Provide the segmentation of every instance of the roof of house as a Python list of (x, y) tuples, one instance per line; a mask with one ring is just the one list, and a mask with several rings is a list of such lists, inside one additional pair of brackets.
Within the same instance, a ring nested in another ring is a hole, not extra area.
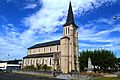
[(42, 43), (34, 45), (33, 46), (28, 48), (29, 49), (31, 49), (43, 47), (56, 45), (60, 45), (60, 40), (57, 40), (53, 41)]
[(66, 23), (62, 26), (67, 26), (71, 24), (72, 24), (76, 27), (74, 28), (78, 28), (79, 27), (75, 24), (74, 17), (72, 9), (71, 1), (69, 4), (68, 15), (67, 14), (67, 19)]
[(47, 57), (53, 57), (53, 54), (57, 54), (61, 52), (53, 52), (51, 53), (47, 53), (35, 54), (28, 55), (24, 57), (23, 58), (23, 59), (28, 58), (34, 58)]
[(12, 60), (4, 61), (0, 61), (0, 63), (6, 63), (7, 62), (9, 64), (18, 64), (21, 60), (22, 62), (21, 58), (20, 60)]

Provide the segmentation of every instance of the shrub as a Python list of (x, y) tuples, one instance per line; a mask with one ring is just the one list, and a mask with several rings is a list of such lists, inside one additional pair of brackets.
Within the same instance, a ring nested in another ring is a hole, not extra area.
[(37, 70), (41, 70), (42, 69), (42, 65), (40, 64), (41, 65), (37, 64)]
[(43, 70), (47, 70), (48, 66), (45, 64), (42, 66)]
[(29, 69), (35, 69), (34, 65), (31, 65), (30, 67), (29, 65)]
[(37, 64), (36, 68), (34, 65), (29, 66), (25, 66), (24, 69), (35, 70), (52, 70), (52, 67), (50, 66), (45, 65), (47, 64), (42, 65), (40, 64), (41, 65)]

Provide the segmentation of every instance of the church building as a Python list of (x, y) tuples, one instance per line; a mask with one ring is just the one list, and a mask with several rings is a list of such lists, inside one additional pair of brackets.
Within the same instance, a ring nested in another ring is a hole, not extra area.
[(47, 66), (51, 66), (53, 70), (60, 71), (64, 72), (62, 73), (67, 73), (73, 71), (79, 71), (78, 53), (78, 26), (75, 24), (74, 17), (72, 9), (71, 1), (69, 4), (69, 6), (68, 13), (66, 22), (63, 26), (63, 37), (58, 40), (48, 42), (44, 43), (36, 44), (28, 48), (28, 50), (27, 57), (26, 55), (23, 59), (23, 69), (26, 66), (34, 65), (35, 66), (38, 64), (44, 65), (45, 63)]

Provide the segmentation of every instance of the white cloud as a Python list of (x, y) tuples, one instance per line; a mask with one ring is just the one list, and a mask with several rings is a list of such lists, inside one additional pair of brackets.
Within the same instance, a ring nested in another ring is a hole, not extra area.
[[(10, 23), (5, 25), (4, 26), (3, 24), (2, 29), (4, 29), (5, 34), (3, 33), (1, 33), (0, 38), (0, 52), (1, 56), (0, 59), (3, 58), (5, 60), (19, 58), (19, 60), (22, 56), (23, 58), (23, 54), (21, 56), (21, 53), (24, 53), (26, 52), (26, 47), (25, 49), (23, 45), (21, 45), (21, 42), (19, 38), (20, 33), (18, 32), (17, 31), (16, 27), (12, 24)], [(8, 56), (9, 53), (10, 56)]]
[(38, 6), (36, 5), (38, 4), (29, 4), (31, 3), (27, 4), (27, 6), (23, 8), (26, 9), (33, 9)]
[(113, 20), (111, 16), (111, 19), (102, 18), (96, 21), (98, 22), (102, 22), (110, 24), (110, 25), (114, 23), (115, 22), (114, 18)]
[[(25, 54), (26, 56), (26, 48), (36, 43), (48, 41), (55, 40), (61, 38), (62, 34), (63, 33), (53, 33), (57, 31), (62, 27), (57, 27), (64, 24), (66, 20), (64, 18), (60, 21), (58, 20), (62, 17), (63, 17), (67, 16), (67, 12), (69, 3), (69, 0), (42, 0), (43, 5), (40, 10), (28, 17), (26, 17), (22, 20), (24, 20), (24, 24), (26, 25), (28, 29), (21, 33), (17, 31), (13, 24), (8, 24), (3, 26), (5, 29), (6, 36), (0, 35), (0, 48), (1, 52), (0, 54), (2, 54), (0, 58), (3, 58), (9, 54), (11, 55), (11, 58), (21, 57), (22, 58)], [(102, 37), (102, 35), (106, 35), (106, 33), (110, 34), (113, 30), (109, 31), (103, 31), (96, 33), (96, 29), (94, 24), (93, 27), (94, 28), (87, 29), (81, 26), (79, 28), (79, 40), (86, 40), (102, 42), (114, 42), (117, 40), (108, 39), (108, 40), (104, 37)], [(78, 14), (78, 12), (81, 16), (85, 12), (94, 8), (95, 6), (96, 8), (100, 6), (104, 3), (111, 2), (111, 1), (113, 2), (116, 0), (79, 0), (81, 1), (75, 0), (71, 0), (72, 2), (72, 3), (74, 14)], [(29, 4), (25, 7), (23, 8), (27, 9), (33, 9), (38, 5), (34, 4)], [(92, 46), (97, 47), (97, 45), (93, 45), (80, 43), (80, 46)], [(107, 44), (109, 45), (100, 45), (103, 46), (111, 46), (111, 44)], [(87, 24), (85, 27), (91, 26), (91, 24)], [(119, 43), (115, 43), (115, 45), (120, 43), (118, 42), (120, 41), (116, 41)], [(119, 29), (114, 28), (114, 30), (114, 31)], [(94, 6), (91, 5), (94, 4)], [(22, 56), (17, 56), (20, 55)], [(37, 34), (39, 35), (36, 35)]]
[[(27, 26), (30, 26), (31, 29), (39, 29), (39, 32), (43, 33), (46, 32), (54, 32), (58, 29), (57, 28), (56, 26), (63, 25), (65, 23), (65, 19), (64, 19), (61, 21), (59, 21), (59, 18), (64, 16), (68, 16), (66, 15), (67, 13), (69, 2), (68, 0), (42, 0), (43, 6), (40, 10), (31, 16), (25, 18), (25, 21), (24, 21)], [(104, 3), (108, 2), (112, 2), (110, 1), (114, 2), (116, 0), (102, 0), (104, 1), (98, 0), (82, 0), (80, 1), (76, 0), (72, 0), (72, 2), (74, 14), (78, 13), (82, 14), (83, 10), (84, 12), (94, 8), (94, 7), (98, 7)], [(94, 6), (92, 5), (93, 3), (94, 5)]]
[[(104, 48), (115, 51), (118, 50), (120, 50), (120, 37), (116, 37), (116, 36), (113, 37), (109, 36), (111, 33), (116, 32), (120, 32), (120, 25), (118, 24), (114, 24), (114, 20), (113, 22), (111, 18), (111, 20), (109, 19), (108, 18), (109, 21), (104, 22), (109, 25), (110, 25), (110, 21), (112, 26), (112, 27), (105, 30), (97, 31), (96, 27), (98, 26), (96, 25), (91, 23), (89, 24), (83, 25), (85, 26), (80, 26), (79, 31), (79, 40), (86, 40), (90, 42), (92, 42), (90, 43), (85, 43), (79, 42), (80, 50), (80, 51), (84, 49), (93, 49), (100, 48)], [(102, 43), (103, 42), (107, 44), (93, 44), (95, 43), (94, 42), (98, 43)], [(87, 28), (85, 27), (90, 27), (88, 26), (92, 26), (91, 28)], [(99, 22), (100, 18), (99, 20), (95, 20), (98, 22)], [(91, 43), (92, 43), (93, 43), (92, 45)]]
[[(24, 18), (24, 22), (26, 25), (26, 26), (30, 27), (28, 31), (29, 31), (29, 30), (35, 34), (36, 33), (43, 34), (44, 37), (44, 33), (52, 34), (53, 33), (57, 31), (58, 29), (59, 28), (55, 26), (63, 25), (65, 23), (65, 19), (62, 19), (62, 21), (59, 21), (60, 16), (61, 17), (63, 17), (67, 16), (67, 13), (69, 2), (68, 0), (42, 0), (43, 5), (42, 7), (39, 11), (32, 15), (28, 17)], [(85, 25), (84, 27), (79, 27), (79, 40), (87, 40), (101, 42), (111, 42), (114, 40), (110, 39), (106, 39), (109, 34), (115, 30), (116, 29), (112, 30), (109, 31), (109, 30), (104, 31), (96, 32), (96, 25), (93, 25), (93, 27), (94, 28), (89, 29), (85, 29)], [(104, 3), (113, 2), (117, 1), (115, 0), (101, 0), (103, 1), (99, 0), (80, 0), (82, 1), (75, 0), (71, 0), (72, 2), (72, 3), (74, 14), (78, 14), (78, 12), (80, 16), (81, 15), (85, 13), (86, 11), (96, 8), (100, 6)], [(98, 20), (98, 22), (109, 22), (110, 26), (113, 22), (114, 24), (114, 21), (107, 19), (103, 19), (105, 18)], [(52, 38), (56, 37), (55, 36), (53, 37), (48, 39), (47, 36), (43, 41), (53, 40)], [(110, 44), (106, 45), (99, 45), (101, 46), (105, 46), (107, 47), (112, 45)], [(87, 24), (86, 27), (91, 26), (92, 24)], [(55, 38), (56, 39), (59, 37)], [(89, 45), (92, 46), (94, 45)], [(96, 44), (95, 46), (97, 46)]]

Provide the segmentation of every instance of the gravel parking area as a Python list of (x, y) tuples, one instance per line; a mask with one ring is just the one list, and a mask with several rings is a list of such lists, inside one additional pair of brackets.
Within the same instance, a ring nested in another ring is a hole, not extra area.
[(62, 79), (52, 78), (44, 76), (40, 76), (27, 74), (23, 74), (13, 73), (6, 73), (0, 72), (0, 80), (64, 80)]

